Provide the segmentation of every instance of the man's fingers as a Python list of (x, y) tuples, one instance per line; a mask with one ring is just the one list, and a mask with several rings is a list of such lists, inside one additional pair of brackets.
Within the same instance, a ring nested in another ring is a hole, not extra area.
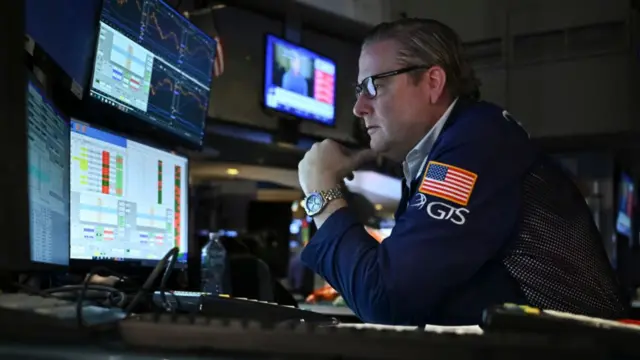
[(354, 171), (359, 169), (363, 165), (368, 162), (376, 158), (376, 153), (372, 150), (368, 149), (366, 150), (358, 151), (349, 156), (350, 160), (349, 167), (345, 169), (345, 173), (342, 177), (350, 181), (354, 179)]
[(353, 170), (355, 170), (359, 168), (364, 164), (375, 159), (377, 155), (376, 152), (370, 149), (366, 149), (356, 153), (351, 157), (352, 159), (352, 166)]

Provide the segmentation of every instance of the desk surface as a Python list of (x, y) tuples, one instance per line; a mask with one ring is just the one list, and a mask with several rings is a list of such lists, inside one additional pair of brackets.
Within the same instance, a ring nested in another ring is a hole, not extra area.
[[(529, 336), (525, 337), (508, 335), (503, 340), (490, 337), (480, 339), (474, 335), (453, 338), (449, 335), (435, 341), (431, 340), (419, 351), (431, 354), (428, 358), (449, 360), (458, 359), (481, 359), (510, 360), (516, 358), (520, 360), (535, 360), (560, 354), (564, 357), (584, 360), (629, 359), (638, 357), (620, 357), (616, 351), (602, 347), (592, 340), (572, 338), (564, 339), (536, 338), (540, 336)], [(149, 352), (141, 350), (127, 350), (116, 342), (104, 345), (80, 345), (56, 346), (36, 343), (26, 344), (5, 343), (0, 343), (0, 359), (5, 360), (192, 360), (211, 359), (215, 360), (284, 359), (293, 359), (308, 358), (304, 356), (267, 354), (261, 356), (233, 355), (214, 355), (210, 353), (190, 354), (181, 354), (175, 351)], [(380, 359), (378, 355), (364, 354), (362, 347), (370, 347), (372, 338), (366, 342), (356, 341), (356, 349), (347, 343), (335, 344), (348, 350), (345, 359)], [(317, 359), (335, 359), (335, 355), (329, 356), (325, 354)], [(456, 339), (470, 339), (474, 341), (450, 342)], [(393, 358), (388, 352), (383, 358)], [(406, 355), (397, 358), (406, 359)], [(382, 337), (375, 342), (386, 339)]]
[(223, 360), (236, 360), (255, 359), (255, 357), (222, 356), (218, 357), (190, 355), (170, 355), (166, 353), (158, 354), (145, 353), (140, 351), (110, 349), (106, 349), (96, 346), (54, 346), (44, 345), (40, 346), (13, 344), (4, 344), (0, 343), (0, 359), (7, 360), (111, 360), (200, 360), (204, 359)]

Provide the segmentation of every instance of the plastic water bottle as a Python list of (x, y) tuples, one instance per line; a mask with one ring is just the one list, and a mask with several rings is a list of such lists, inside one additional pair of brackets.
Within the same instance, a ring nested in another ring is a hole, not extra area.
[(210, 233), (208, 242), (203, 248), (201, 254), (201, 291), (213, 294), (213, 295), (222, 294), (228, 294), (228, 289), (226, 289), (227, 282), (225, 277), (227, 272), (227, 252), (220, 240), (220, 233)]

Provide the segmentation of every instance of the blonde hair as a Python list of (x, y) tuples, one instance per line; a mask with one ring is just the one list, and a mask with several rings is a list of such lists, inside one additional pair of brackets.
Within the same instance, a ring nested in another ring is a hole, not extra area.
[[(382, 23), (373, 28), (365, 38), (363, 46), (379, 41), (390, 40), (394, 41), (399, 45), (398, 58), (399, 62), (405, 66), (441, 66), (447, 75), (447, 88), (452, 96), (477, 100), (480, 98), (480, 82), (477, 78), (474, 70), (465, 55), (461, 39), (453, 29), (435, 20), (414, 18), (406, 18), (395, 21)], [(415, 81), (421, 81), (420, 73), (411, 73)]]

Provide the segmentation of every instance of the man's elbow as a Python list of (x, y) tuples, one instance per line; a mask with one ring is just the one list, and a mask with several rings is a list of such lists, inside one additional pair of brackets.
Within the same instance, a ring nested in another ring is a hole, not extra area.
[(404, 325), (408, 326), (421, 325), (424, 321), (425, 314), (423, 313), (426, 309), (417, 302), (397, 297), (398, 292), (392, 291), (393, 292), (382, 291), (377, 294), (371, 294), (359, 300), (356, 307), (356, 313), (363, 322), (390, 325)]
[(384, 298), (378, 298), (372, 301), (371, 298), (363, 299), (355, 308), (356, 315), (365, 323), (370, 323), (391, 325), (395, 324), (395, 321), (393, 313), (393, 309), (390, 305), (388, 300), (385, 296)]
[(385, 288), (379, 288), (374, 291), (367, 291), (363, 288), (359, 293), (367, 295), (361, 296), (357, 296), (355, 311), (358, 316), (363, 322), (370, 323), (390, 325), (408, 325), (412, 324), (411, 316), (408, 315), (401, 299), (397, 299), (394, 291), (389, 291)]

